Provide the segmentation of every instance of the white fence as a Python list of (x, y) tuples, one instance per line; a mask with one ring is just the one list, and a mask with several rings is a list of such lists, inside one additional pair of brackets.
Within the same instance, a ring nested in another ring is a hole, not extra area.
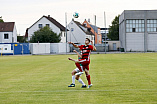
[[(58, 54), (59, 53), (63, 53), (70, 52), (69, 44), (63, 43), (30, 43), (30, 50), (31, 54), (44, 54), (57, 53)], [(67, 47), (67, 51), (66, 49)]]
[[(50, 43), (50, 53), (63, 53), (70, 52), (69, 44), (65, 43)], [(66, 49), (67, 47), (67, 51)], [(66, 45), (67, 45), (67, 46), (66, 47)]]
[(50, 54), (50, 43), (30, 43), (30, 50), (31, 54)]

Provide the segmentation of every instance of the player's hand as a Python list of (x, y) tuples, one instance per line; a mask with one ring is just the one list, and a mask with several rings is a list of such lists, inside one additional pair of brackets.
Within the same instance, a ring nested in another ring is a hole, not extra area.
[(67, 43), (72, 44), (72, 42), (69, 42)]
[(67, 59), (71, 60), (73, 59), (69, 58)]
[(75, 51), (74, 49), (73, 52), (77, 53), (76, 49)]

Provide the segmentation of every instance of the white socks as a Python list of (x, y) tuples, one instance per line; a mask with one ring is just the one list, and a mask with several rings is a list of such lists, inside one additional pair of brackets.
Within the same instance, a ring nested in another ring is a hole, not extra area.
[(73, 75), (72, 78), (72, 83), (75, 84), (75, 75)]
[[(79, 84), (80, 82), (82, 85), (86, 85), (85, 84), (80, 77), (78, 80)], [(73, 75), (72, 78), (72, 83), (75, 84), (75, 75)]]
[(80, 82), (82, 85), (86, 85), (85, 84), (80, 77), (78, 80), (79, 84)]

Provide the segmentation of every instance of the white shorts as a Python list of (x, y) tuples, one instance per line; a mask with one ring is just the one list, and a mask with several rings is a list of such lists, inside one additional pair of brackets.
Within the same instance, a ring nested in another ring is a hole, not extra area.
[[(74, 69), (77, 73), (81, 71), (77, 68), (75, 69)], [(83, 71), (84, 71), (82, 66), (80, 66)]]

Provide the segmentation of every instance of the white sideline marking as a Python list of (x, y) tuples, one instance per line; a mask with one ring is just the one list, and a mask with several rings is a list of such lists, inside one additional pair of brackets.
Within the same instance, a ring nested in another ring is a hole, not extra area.
[(157, 89), (122, 89), (108, 90), (92, 90), (88, 89), (90, 90), (57, 90), (51, 91), (53, 90), (49, 91), (14, 91), (4, 92), (0, 92), (1, 93), (32, 93), (30, 92), (36, 93), (40, 93), (53, 92), (77, 92), (81, 91), (90, 92), (104, 92), (117, 91), (144, 91), (148, 90), (149, 91), (153, 91), (157, 90)]

